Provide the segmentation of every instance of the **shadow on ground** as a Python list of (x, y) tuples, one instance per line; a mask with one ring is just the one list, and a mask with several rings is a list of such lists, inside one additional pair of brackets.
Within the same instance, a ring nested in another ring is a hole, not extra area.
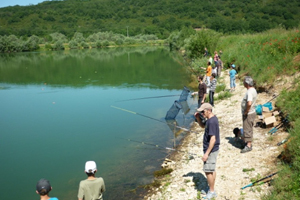
[(228, 140), (228, 144), (229, 143), (236, 148), (241, 149), (243, 149), (244, 145), (243, 143), (245, 143), (240, 139), (239, 138), (236, 142), (235, 139), (235, 137), (226, 137), (224, 138)]
[(185, 177), (193, 177), (192, 179), (193, 183), (194, 181), (195, 189), (197, 189), (197, 191), (206, 190), (208, 186), (207, 180), (205, 176), (202, 174), (198, 172), (190, 172), (182, 176)]

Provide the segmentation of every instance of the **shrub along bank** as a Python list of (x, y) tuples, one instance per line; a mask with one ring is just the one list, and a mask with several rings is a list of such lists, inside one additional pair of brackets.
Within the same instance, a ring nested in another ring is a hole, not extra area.
[(0, 52), (11, 52), (34, 51), (39, 49), (48, 50), (53, 50), (76, 49), (95, 48), (99, 48), (111, 46), (117, 46), (140, 45), (144, 45), (161, 44), (164, 42), (158, 39), (155, 35), (138, 35), (130, 37), (127, 37), (121, 34), (117, 34), (112, 32), (100, 32), (92, 34), (85, 38), (82, 33), (76, 32), (72, 38), (68, 38), (63, 34), (55, 32), (57, 33), (52, 33), (44, 37), (39, 37), (34, 35), (27, 38), (25, 37), (18, 37), (14, 35), (4, 36), (0, 36)]
[[(204, 75), (203, 68), (206, 68), (207, 57), (203, 57), (204, 51), (204, 47), (207, 47), (210, 53), (221, 50), (223, 51), (221, 58), (226, 69), (233, 63), (237, 66), (238, 76), (242, 78), (247, 75), (252, 76), (255, 81), (256, 87), (265, 89), (276, 88), (278, 79), (291, 78), (295, 73), (299, 73), (300, 63), (300, 34), (299, 29), (290, 30), (276, 29), (261, 33), (256, 34), (234, 35), (221, 35), (210, 30), (205, 30), (195, 33), (190, 33), (185, 30), (171, 34), (169, 41), (178, 49), (185, 53), (185, 57), (193, 71)], [(285, 148), (281, 155), (281, 165), (278, 165), (278, 176), (274, 182), (272, 191), (263, 198), (267, 200), (280, 199), (300, 199), (300, 140), (299, 136), (300, 132), (300, 113), (298, 108), (300, 108), (300, 87), (297, 83), (299, 82), (299, 78), (294, 78), (292, 87), (288, 86), (285, 87), (277, 98), (276, 106), (286, 115), (289, 114), (289, 121), (291, 125), (288, 131), (291, 139), (285, 144)], [(181, 35), (187, 35), (186, 39)]]

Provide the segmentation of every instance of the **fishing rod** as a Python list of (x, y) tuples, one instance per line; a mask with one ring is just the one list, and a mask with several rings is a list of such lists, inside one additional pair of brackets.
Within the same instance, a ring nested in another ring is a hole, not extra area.
[(186, 128), (181, 127), (173, 124), (172, 123), (168, 123), (154, 118), (141, 114), (136, 112), (124, 109), (119, 107), (113, 106), (111, 105), (112, 108), (118, 109), (123, 111), (128, 112), (132, 114), (140, 115), (140, 116), (150, 119), (166, 124), (173, 126), (175, 126), (175, 127), (185, 131), (193, 133), (198, 134), (198, 133), (192, 131)]
[(153, 146), (160, 149), (174, 151), (182, 153), (186, 153), (189, 154), (189, 159), (193, 159), (195, 155), (196, 158), (197, 157), (201, 158), (201, 157), (194, 153), (186, 152), (188, 151), (183, 151), (168, 147), (164, 147), (159, 145), (145, 142), (141, 141), (123, 138), (120, 137), (120, 139), (122, 139), (132, 142), (139, 143), (145, 145)]
[(283, 120), (282, 122), (281, 122), (270, 130), (268, 133), (272, 133), (270, 134), (272, 135), (280, 128), (284, 126), (284, 124), (289, 122), (288, 119), (289, 115), (287, 115)]
[[(266, 102), (266, 103), (270, 102), (279, 96), (280, 94), (276, 95), (273, 95), (273, 98)], [(287, 88), (284, 90), (289, 90), (292, 86)]]
[(261, 182), (261, 181), (271, 177), (277, 174), (279, 172), (275, 172), (275, 173), (269, 175), (263, 178), (249, 184), (241, 188), (242, 189), (246, 189), (244, 188), (250, 187), (257, 183)]
[(157, 98), (170, 97), (177, 96), (181, 96), (179, 95), (166, 95), (162, 96), (158, 96), (148, 97), (138, 98), (130, 99), (115, 101), (116, 102), (122, 102), (126, 101), (139, 100), (146, 99)]

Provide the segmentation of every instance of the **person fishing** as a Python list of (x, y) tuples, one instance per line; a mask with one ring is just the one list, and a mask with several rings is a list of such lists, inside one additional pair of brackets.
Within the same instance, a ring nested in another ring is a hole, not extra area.
[(41, 179), (37, 182), (36, 187), (36, 193), (40, 195), (40, 200), (58, 200), (58, 198), (54, 197), (49, 197), (49, 193), (52, 189), (51, 185), (49, 181), (50, 180), (45, 179)]
[[(198, 82), (199, 82), (198, 87), (198, 109), (205, 101), (207, 89), (207, 86), (206, 85), (203, 81), (203, 76), (200, 75), (196, 78), (198, 78)], [(191, 93), (192, 96), (196, 94), (197, 94), (197, 92), (195, 92)]]
[(85, 173), (87, 174), (88, 178), (80, 182), (78, 193), (78, 200), (92, 200), (90, 199), (97, 200), (103, 200), (103, 194), (106, 190), (103, 178), (101, 177), (96, 178), (95, 175), (95, 174), (97, 171), (97, 167), (95, 161), (87, 161), (85, 164)]

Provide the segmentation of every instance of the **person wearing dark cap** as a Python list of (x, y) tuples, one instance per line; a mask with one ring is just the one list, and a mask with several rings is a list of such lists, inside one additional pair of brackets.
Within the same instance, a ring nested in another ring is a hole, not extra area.
[(36, 189), (36, 193), (40, 195), (40, 200), (58, 200), (58, 198), (54, 197), (49, 197), (49, 193), (52, 189), (52, 188), (49, 181), (45, 179), (41, 179), (37, 182)]
[(95, 173), (97, 172), (97, 167), (95, 162), (93, 161), (87, 161), (85, 164), (85, 173), (87, 174), (88, 178), (84, 180), (81, 181), (79, 185), (78, 198), (78, 200), (103, 200), (103, 193), (106, 191), (105, 186), (103, 178), (100, 177), (98, 178), (95, 177)]
[[(212, 106), (208, 103), (203, 103), (194, 115), (199, 125), (203, 128), (206, 128), (203, 137), (203, 152), (204, 154), (202, 158), (203, 162), (204, 162), (203, 169), (206, 175), (209, 187), (208, 191), (201, 190), (201, 193), (206, 195), (203, 199), (212, 199), (218, 197), (214, 187), (215, 183), (216, 175), (216, 166), (217, 156), (219, 152), (220, 141), (219, 124), (218, 119), (212, 112)], [(208, 118), (205, 122), (203, 118)]]

